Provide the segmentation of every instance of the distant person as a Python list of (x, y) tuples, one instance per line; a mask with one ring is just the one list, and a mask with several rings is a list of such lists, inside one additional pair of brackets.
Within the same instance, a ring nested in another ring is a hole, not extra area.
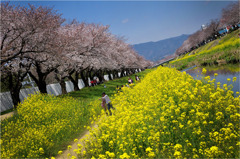
[(131, 84), (133, 83), (133, 80), (129, 77), (128, 79), (128, 83)]
[(94, 81), (92, 79), (90, 83), (91, 83), (91, 86), (94, 86)]
[(103, 100), (102, 101), (101, 105), (104, 110), (106, 114), (107, 115), (108, 115), (106, 105), (106, 100), (103, 99), (103, 98), (99, 98)]
[(94, 78), (93, 83), (95, 87), (97, 84), (97, 82)]
[(96, 80), (97, 84), (100, 84), (100, 81), (98, 77), (96, 77)]
[(113, 108), (111, 109), (115, 109), (112, 105), (110, 100), (108, 96), (108, 94), (107, 96), (105, 92), (102, 93), (102, 98), (104, 102), (105, 103), (106, 103), (108, 110), (111, 116), (112, 114), (112, 113), (110, 109)]
[(140, 81), (140, 78), (136, 75), (135, 74), (135, 79), (136, 81)]

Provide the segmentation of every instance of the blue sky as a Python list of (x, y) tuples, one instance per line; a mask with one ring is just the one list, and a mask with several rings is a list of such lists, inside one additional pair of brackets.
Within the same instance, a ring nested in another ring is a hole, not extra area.
[(34, 5), (38, 5), (52, 7), (60, 13), (62, 13), (62, 17), (65, 18), (69, 23), (72, 19), (76, 19), (80, 22), (95, 23), (106, 25), (110, 25), (110, 32), (116, 35), (125, 37), (130, 44), (137, 44), (152, 41), (156, 41), (185, 34), (190, 34), (200, 29), (201, 25), (208, 23), (212, 19), (220, 18), (222, 8), (224, 8), (231, 2), (227, 1), (33, 1), (11, 1), (15, 4), (26, 5), (30, 3)]

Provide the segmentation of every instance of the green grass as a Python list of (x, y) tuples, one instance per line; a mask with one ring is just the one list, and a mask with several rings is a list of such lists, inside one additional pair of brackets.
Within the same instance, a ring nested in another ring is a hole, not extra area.
[[(131, 77), (135, 84), (135, 75), (137, 75), (141, 78), (140, 79), (144, 78), (145, 75), (153, 70), (154, 69), (147, 69), (143, 71), (135, 74), (130, 75), (132, 76), (127, 76), (120, 78), (119, 78), (104, 82), (105, 83), (92, 87), (85, 87), (78, 91), (71, 92), (65, 95), (60, 95), (61, 98), (66, 96), (70, 96), (78, 99), (85, 102), (89, 102), (94, 100), (100, 98), (102, 93), (105, 92), (108, 96), (112, 96), (113, 95), (117, 92), (116, 88), (117, 86), (121, 87), (122, 85), (126, 85), (128, 82), (128, 78)], [(105, 84), (106, 88), (104, 86)]]
[[(230, 65), (216, 66), (210, 66), (204, 67), (206, 70), (211, 71), (219, 70), (223, 70), (223, 69), (228, 71), (231, 72), (240, 72), (240, 64), (236, 64), (232, 65), (234, 64), (228, 64)], [(196, 66), (195, 68), (197, 68)]]
[(198, 66), (211, 66), (216, 65), (231, 64), (235, 64), (239, 63), (240, 60), (239, 53), (240, 42), (238, 36), (239, 30), (237, 30), (225, 36), (215, 40), (195, 50), (194, 50), (187, 54), (178, 58), (178, 59), (173, 61), (169, 63), (168, 67), (175, 67), (179, 70), (181, 70), (195, 65)]
[(232, 32), (231, 33), (224, 37), (223, 36), (219, 42), (219, 44), (222, 44), (228, 41), (230, 41), (234, 39), (239, 39), (239, 35), (238, 35), (240, 31), (238, 30)]
[(191, 54), (193, 52), (198, 53), (202, 51), (210, 49), (218, 44), (219, 39), (217, 39), (215, 40), (210, 42), (203, 46), (202, 46), (195, 50), (191, 51)]

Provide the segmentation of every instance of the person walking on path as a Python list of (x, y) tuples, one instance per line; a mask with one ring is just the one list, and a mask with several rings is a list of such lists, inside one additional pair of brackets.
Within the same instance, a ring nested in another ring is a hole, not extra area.
[(103, 92), (102, 95), (102, 99), (103, 103), (106, 103), (108, 110), (111, 116), (112, 114), (112, 113), (110, 109), (110, 108), (115, 109), (112, 105), (110, 100), (108, 96), (108, 94), (107, 96), (105, 92)]
[(102, 101), (101, 105), (104, 110), (106, 114), (107, 115), (108, 115), (106, 105), (106, 99), (105, 101), (103, 97), (102, 99), (101, 97)]

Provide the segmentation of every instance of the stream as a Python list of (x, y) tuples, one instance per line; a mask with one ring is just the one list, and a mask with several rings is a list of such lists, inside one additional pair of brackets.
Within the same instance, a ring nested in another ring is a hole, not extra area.
[[(211, 78), (211, 80), (215, 78), (216, 79), (216, 83), (220, 82), (222, 88), (223, 84), (231, 85), (233, 86), (232, 91), (234, 92), (234, 96), (236, 96), (236, 92), (240, 92), (240, 70), (238, 66), (233, 66), (215, 67), (206, 67), (207, 71), (205, 75), (201, 74), (203, 68), (194, 66), (187, 69), (183, 70), (184, 71), (196, 79), (202, 79), (202, 77), (206, 76), (210, 76)], [(237, 80), (234, 82), (232, 81), (233, 80), (233, 77), (237, 77)], [(215, 72), (216, 74), (217, 72), (218, 76), (214, 77)], [(229, 78), (231, 79), (231, 81), (230, 81), (226, 80)]]

